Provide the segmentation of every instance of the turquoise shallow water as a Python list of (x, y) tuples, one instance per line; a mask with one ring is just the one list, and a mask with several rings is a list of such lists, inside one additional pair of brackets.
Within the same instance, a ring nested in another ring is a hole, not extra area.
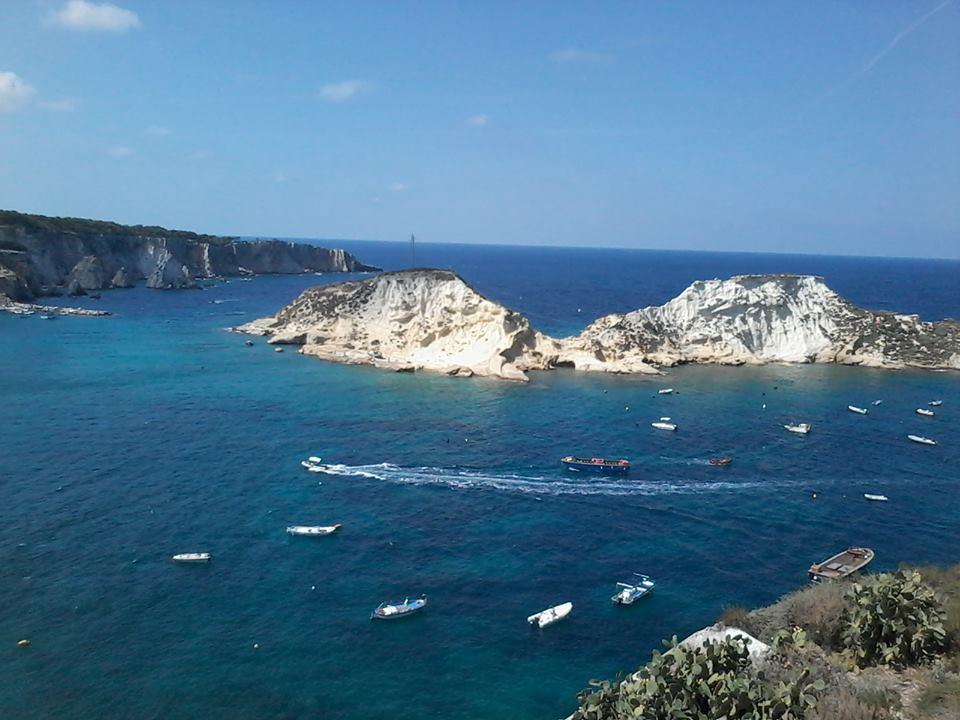
[[(831, 367), (679, 368), (667, 380), (554, 372), (522, 385), (331, 365), (244, 342), (221, 328), (274, 310), (306, 286), (332, 278), (278, 277), (225, 284), (200, 292), (116, 291), (99, 301), (115, 318), (45, 321), (0, 316), (0, 573), (0, 704), (6, 716), (28, 718), (555, 718), (567, 713), (587, 679), (638, 666), (663, 637), (690, 632), (714, 620), (725, 605), (766, 603), (803, 583), (808, 564), (852, 543), (874, 546), (880, 570), (904, 562), (954, 562), (959, 558), (960, 375)], [(600, 313), (664, 301), (694, 278), (758, 270), (817, 272), (856, 302), (941, 317), (960, 314), (956, 263), (754, 256), (426, 247), (423, 262), (457, 268), (485, 293), (529, 314), (546, 332), (574, 331)], [(568, 452), (629, 456), (635, 467), (628, 479), (607, 480), (566, 475), (555, 461)], [(424, 592), (432, 599), (424, 614), (395, 624), (371, 624), (368, 613), (383, 599)], [(637, 570), (660, 581), (654, 595), (630, 609), (610, 604), (615, 582)], [(576, 604), (570, 620), (539, 633), (525, 626), (524, 616), (566, 599)], [(340, 534), (319, 540), (287, 538), (286, 524), (345, 524)], [(362, 259), (389, 267), (403, 263), (405, 247), (356, 245)], [(209, 567), (171, 565), (171, 553), (203, 549), (215, 554)], [(298, 462), (311, 453), (343, 466), (334, 476), (305, 473)], [(647, 424), (665, 414), (681, 424), (675, 434), (656, 433)], [(780, 426), (793, 419), (815, 424), (808, 437), (789, 435)], [(945, 401), (932, 420), (912, 412), (935, 397)], [(935, 449), (906, 442), (910, 431), (937, 438)], [(736, 458), (729, 468), (711, 468), (705, 460), (720, 453)], [(844, 408), (884, 399), (863, 418)], [(864, 502), (863, 491), (890, 495), (887, 505)], [(595, 284), (566, 276), (576, 266)], [(27, 651), (14, 647), (22, 636), (33, 642)], [(680, 394), (656, 396), (665, 383)]]

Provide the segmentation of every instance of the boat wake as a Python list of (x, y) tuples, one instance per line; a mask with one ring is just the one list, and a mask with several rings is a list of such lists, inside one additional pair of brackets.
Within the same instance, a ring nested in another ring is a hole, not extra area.
[(500, 473), (451, 467), (404, 467), (389, 463), (364, 465), (314, 464), (310, 471), (334, 476), (362, 478), (400, 484), (444, 486), (453, 489), (488, 489), (537, 495), (603, 495), (612, 496), (635, 495), (692, 494), (716, 491), (737, 491), (757, 486), (762, 483), (750, 481), (737, 482), (721, 481), (632, 480), (628, 478), (573, 477)]

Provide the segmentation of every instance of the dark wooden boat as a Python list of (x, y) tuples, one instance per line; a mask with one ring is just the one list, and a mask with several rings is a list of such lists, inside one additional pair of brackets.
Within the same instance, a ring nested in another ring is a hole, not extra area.
[(575, 471), (587, 471), (603, 473), (625, 473), (629, 471), (630, 467), (630, 463), (625, 459), (584, 458), (572, 456), (561, 457), (561, 462), (568, 470)]
[(714, 458), (710, 458), (709, 461), (710, 464), (716, 466), (726, 466), (732, 463), (732, 458), (726, 457), (716, 457)]
[(860, 570), (872, 561), (875, 554), (871, 548), (851, 547), (819, 563), (813, 564), (808, 571), (810, 580), (816, 583), (845, 578)]

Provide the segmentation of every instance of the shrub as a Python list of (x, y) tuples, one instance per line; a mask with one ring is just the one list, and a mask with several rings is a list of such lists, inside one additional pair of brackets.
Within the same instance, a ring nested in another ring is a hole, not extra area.
[(894, 574), (882, 574), (871, 578), (863, 583), (854, 583), (847, 594), (851, 604), (844, 616), (842, 640), (846, 653), (861, 667), (884, 665), (901, 668), (926, 662), (937, 656), (945, 647), (946, 635), (943, 624), (943, 609), (933, 590), (923, 582), (919, 573), (902, 571)]
[(677, 645), (675, 636), (666, 654), (655, 653), (650, 663), (633, 676), (620, 682), (595, 684), (596, 691), (586, 690), (578, 696), (580, 707), (573, 716), (574, 720), (657, 720), (665, 717), (674, 720), (710, 720), (714, 718), (737, 718), (743, 720), (801, 720), (816, 701), (816, 696), (823, 688), (823, 682), (808, 683), (806, 669), (787, 682), (766, 683), (763, 672), (754, 672), (745, 641), (732, 637), (722, 642), (708, 642), (702, 647), (692, 649)]

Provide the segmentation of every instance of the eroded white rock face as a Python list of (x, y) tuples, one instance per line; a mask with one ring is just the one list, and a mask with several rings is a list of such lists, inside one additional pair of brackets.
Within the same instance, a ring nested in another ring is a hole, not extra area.
[(371, 279), (309, 289), (274, 316), (237, 328), (241, 331), (270, 336), (270, 342), (299, 344), (303, 354), (341, 362), (370, 364), (395, 370), (422, 369), (441, 371), (461, 376), (486, 375), (526, 381), (526, 369), (548, 369), (556, 343), (531, 329), (525, 317), (483, 297), (452, 272), (435, 270), (384, 273)]
[(360, 363), (398, 370), (430, 369), (461, 376), (486, 375), (523, 380), (527, 370), (567, 366), (578, 370), (626, 373), (657, 373), (659, 367), (683, 363), (754, 364), (773, 362), (832, 362), (894, 368), (915, 367), (960, 369), (960, 324), (949, 320), (930, 324), (912, 316), (866, 311), (842, 299), (818, 277), (787, 275), (746, 276), (695, 282), (677, 297), (663, 305), (598, 319), (577, 336), (556, 341), (533, 330), (523, 316), (483, 297), (451, 271), (419, 270), (387, 273), (371, 279), (309, 289), (275, 316), (236, 328), (244, 332), (271, 336), (270, 342), (298, 344), (304, 354), (340, 362)]
[(609, 315), (594, 322), (578, 336), (562, 340), (559, 362), (570, 362), (581, 368), (621, 372), (636, 372), (632, 368), (643, 365), (670, 366), (681, 363), (752, 364), (775, 362), (834, 362), (885, 367), (959, 367), (960, 326), (951, 322), (925, 323), (915, 317), (865, 311), (843, 299), (816, 276), (764, 275), (695, 282), (676, 298), (661, 306), (649, 307), (623, 315)]

